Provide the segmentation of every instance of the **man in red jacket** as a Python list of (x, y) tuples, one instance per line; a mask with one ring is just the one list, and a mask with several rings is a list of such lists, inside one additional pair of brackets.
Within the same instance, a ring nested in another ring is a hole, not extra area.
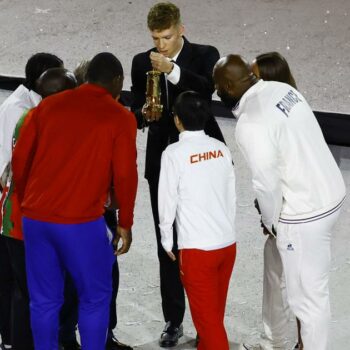
[(109, 316), (109, 306), (112, 288), (111, 283), (112, 265), (115, 260), (110, 247), (111, 241), (107, 234), (106, 226), (102, 216), (110, 185), (112, 181), (119, 208), (119, 222), (115, 244), (121, 239), (123, 244), (115, 253), (119, 255), (128, 252), (132, 241), (131, 230), (137, 185), (136, 148), (136, 124), (134, 116), (115, 100), (120, 93), (123, 81), (123, 69), (118, 59), (110, 53), (100, 53), (92, 59), (87, 73), (88, 83), (74, 90), (67, 91), (45, 99), (26, 121), (13, 155), (13, 174), (23, 215), (23, 227), (25, 239), (28, 286), (31, 300), (31, 322), (36, 350), (57, 349), (58, 313), (62, 304), (64, 271), (69, 271), (76, 285), (79, 297), (79, 327), (83, 349), (89, 350), (102, 350), (105, 345)]

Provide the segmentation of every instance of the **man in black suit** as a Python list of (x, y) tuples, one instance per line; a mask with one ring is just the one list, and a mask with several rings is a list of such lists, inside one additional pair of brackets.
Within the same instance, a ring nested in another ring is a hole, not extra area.
[[(168, 145), (178, 140), (178, 132), (173, 122), (172, 107), (177, 96), (183, 91), (192, 90), (197, 92), (210, 101), (214, 90), (212, 75), (213, 68), (219, 57), (219, 52), (215, 47), (190, 43), (184, 36), (184, 27), (181, 22), (179, 9), (171, 2), (155, 4), (148, 13), (148, 25), (155, 47), (148, 51), (138, 54), (133, 58), (131, 75), (134, 98), (132, 109), (137, 118), (139, 128), (149, 127), (147, 144), (145, 176), (149, 184), (151, 203), (157, 240), (158, 254), (160, 265), (160, 282), (163, 312), (166, 325), (159, 341), (160, 347), (168, 347), (175, 346), (183, 333), (182, 324), (185, 308), (184, 291), (180, 279), (178, 261), (172, 262), (162, 247), (159, 227), (158, 202), (158, 188), (161, 154)], [(146, 79), (146, 73), (153, 69), (161, 72), (161, 100), (163, 107), (163, 112), (153, 111), (145, 105)], [(221, 131), (214, 117), (211, 117), (207, 124), (205, 130), (208, 135), (224, 141)], [(178, 252), (177, 247), (176, 232), (174, 232), (174, 247), (173, 251), (176, 257)]]

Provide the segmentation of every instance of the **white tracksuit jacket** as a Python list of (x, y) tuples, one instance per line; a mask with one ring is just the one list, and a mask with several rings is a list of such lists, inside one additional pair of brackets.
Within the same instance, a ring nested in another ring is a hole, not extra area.
[(318, 123), (310, 107), (303, 96), (291, 86), (282, 83), (260, 80), (245, 93), (233, 112), (238, 119), (236, 130), (236, 140), (247, 161), (252, 172), (253, 184), (262, 214), (262, 222), (272, 232), (272, 225), (276, 229), (278, 221), (288, 224), (296, 224), (314, 221), (329, 215), (340, 207), (345, 197), (345, 185), (340, 171), (325, 141)]
[(12, 139), (16, 124), (24, 112), (37, 106), (41, 100), (41, 96), (35, 92), (27, 89), (24, 85), (20, 85), (2, 104), (0, 107), (0, 176), (2, 175), (7, 165), (10, 161), (12, 157)]
[(224, 143), (205, 135), (204, 131), (183, 131), (179, 137), (179, 141), (168, 146), (162, 154), (158, 198), (161, 238), (162, 245), (166, 251), (171, 251), (173, 244), (173, 226), (175, 218), (178, 237), (178, 249), (193, 248), (208, 250), (219, 249), (235, 243), (235, 213), (236, 209), (235, 180), (234, 169), (230, 152)]

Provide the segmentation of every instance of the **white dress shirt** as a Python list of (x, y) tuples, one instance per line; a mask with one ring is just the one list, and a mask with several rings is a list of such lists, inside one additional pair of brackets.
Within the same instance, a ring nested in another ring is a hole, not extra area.
[(166, 251), (171, 251), (173, 244), (173, 225), (175, 220), (178, 237), (178, 249), (193, 248), (205, 250), (219, 249), (235, 243), (235, 214), (236, 210), (235, 179), (234, 169), (230, 152), (224, 143), (205, 135), (204, 131), (185, 131), (180, 133), (179, 141), (168, 146), (162, 155), (158, 194), (158, 201), (161, 237), (162, 245)]
[(12, 139), (16, 124), (24, 112), (37, 106), (41, 100), (41, 96), (35, 92), (27, 89), (24, 85), (20, 85), (3, 103), (0, 107), (0, 175), (2, 175), (12, 157)]
[(325, 141), (319, 125), (310, 107), (303, 96), (291, 86), (283, 83), (260, 80), (245, 93), (233, 112), (238, 118), (236, 129), (236, 140), (252, 171), (253, 185), (259, 204), (264, 225), (272, 233), (272, 226), (276, 229), (278, 221), (293, 224), (314, 221), (330, 214), (341, 206), (345, 193), (345, 185), (340, 171)]
[(184, 40), (182, 40), (182, 44), (181, 48), (174, 57), (170, 58), (169, 57), (169, 61), (173, 61), (173, 67), (172, 71), (168, 74), (165, 74), (167, 80), (171, 82), (173, 85), (177, 85), (180, 79), (181, 71), (180, 67), (175, 63), (178, 57), (181, 52), (182, 48), (183, 48)]

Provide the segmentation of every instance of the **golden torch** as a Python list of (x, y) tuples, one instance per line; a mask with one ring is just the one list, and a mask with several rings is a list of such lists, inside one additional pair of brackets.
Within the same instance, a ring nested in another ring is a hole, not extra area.
[(151, 118), (151, 120), (158, 120), (161, 115), (163, 109), (163, 105), (161, 103), (161, 93), (160, 80), (161, 72), (156, 70), (152, 70), (147, 72), (146, 98), (146, 102), (144, 107), (147, 112), (150, 112), (151, 116), (157, 115), (158, 117)]

